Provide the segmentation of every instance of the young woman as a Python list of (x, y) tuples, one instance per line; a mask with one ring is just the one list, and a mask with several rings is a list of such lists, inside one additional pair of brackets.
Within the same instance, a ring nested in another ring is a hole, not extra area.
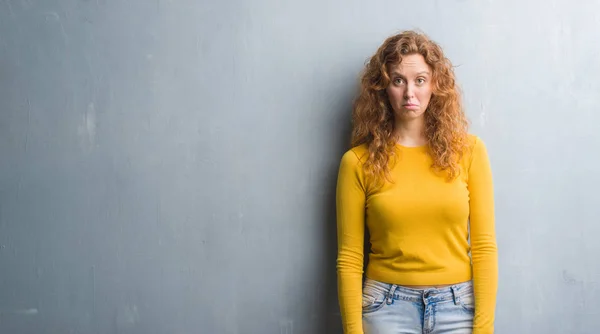
[[(338, 293), (345, 334), (400, 333), (456, 333), (491, 334), (493, 330), (498, 275), (492, 175), (486, 147), (480, 138), (468, 133), (468, 124), (462, 106), (452, 66), (440, 47), (425, 35), (410, 30), (386, 39), (366, 66), (361, 79), (361, 89), (353, 110), (352, 148), (343, 155), (339, 170), (337, 190), (338, 272)], [(365, 225), (370, 235), (370, 249), (364, 282), (363, 267)]]

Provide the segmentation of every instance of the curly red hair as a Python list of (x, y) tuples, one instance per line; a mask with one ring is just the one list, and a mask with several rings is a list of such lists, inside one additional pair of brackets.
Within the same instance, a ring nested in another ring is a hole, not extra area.
[(352, 147), (367, 144), (369, 153), (364, 165), (366, 176), (381, 185), (384, 180), (389, 180), (390, 160), (394, 155), (396, 142), (394, 135), (394, 113), (386, 94), (386, 89), (390, 83), (390, 68), (400, 63), (403, 55), (420, 54), (432, 69), (433, 91), (429, 105), (425, 113), (425, 134), (428, 144), (429, 153), (433, 160), (433, 168), (439, 171), (446, 171), (449, 180), (455, 178), (460, 172), (459, 162), (468, 144), (468, 122), (463, 110), (460, 94), (451, 62), (445, 56), (441, 47), (424, 34), (413, 31), (405, 31), (386, 39), (366, 65), (360, 80), (360, 92), (354, 103), (352, 118), (353, 127), (351, 142)]

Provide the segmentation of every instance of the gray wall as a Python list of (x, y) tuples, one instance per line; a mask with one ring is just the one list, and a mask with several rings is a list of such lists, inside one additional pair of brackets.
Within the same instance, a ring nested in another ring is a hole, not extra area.
[(473, 131), (487, 142), (493, 165), (496, 189), (500, 274), (496, 333), (596, 333), (600, 322), (599, 218), (600, 80), (600, 1), (517, 1), (357, 1), (219, 1), (165, 0), (145, 1), (3, 0), (0, 5), (0, 333), (240, 333), (283, 334), (340, 332), (335, 276), (334, 186), (339, 159), (347, 144), (351, 102), (361, 66), (386, 36), (405, 28), (420, 28), (441, 43), (457, 67)]

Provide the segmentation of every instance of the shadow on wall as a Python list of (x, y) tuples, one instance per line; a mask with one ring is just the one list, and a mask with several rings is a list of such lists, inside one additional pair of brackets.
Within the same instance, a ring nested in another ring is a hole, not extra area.
[(325, 152), (336, 152), (335, 156), (324, 156), (323, 161), (331, 162), (327, 169), (322, 172), (323, 177), (319, 180), (322, 186), (316, 188), (325, 188), (325, 193), (322, 199), (318, 204), (322, 225), (322, 245), (319, 249), (324, 250), (323, 258), (319, 262), (323, 267), (315, 272), (321, 273), (321, 277), (316, 277), (314, 281), (318, 283), (321, 298), (315, 311), (318, 315), (316, 327), (318, 333), (325, 333), (330, 334), (343, 332), (338, 302), (336, 262), (337, 256), (336, 209), (336, 189), (339, 164), (342, 156), (350, 147), (352, 102), (357, 92), (352, 90), (352, 86), (338, 95), (343, 96), (342, 101), (335, 110), (335, 116), (331, 125), (331, 147)]

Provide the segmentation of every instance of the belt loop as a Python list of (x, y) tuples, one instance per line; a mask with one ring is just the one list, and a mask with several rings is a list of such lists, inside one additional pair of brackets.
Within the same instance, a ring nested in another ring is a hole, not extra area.
[(459, 301), (459, 296), (458, 298), (457, 290), (456, 286), (451, 286), (451, 289), (453, 297), (453, 301), (455, 305), (457, 305)]
[(386, 303), (389, 305), (393, 303), (394, 296), (396, 291), (398, 287), (396, 284), (393, 284), (388, 292), (388, 297), (387, 295)]

